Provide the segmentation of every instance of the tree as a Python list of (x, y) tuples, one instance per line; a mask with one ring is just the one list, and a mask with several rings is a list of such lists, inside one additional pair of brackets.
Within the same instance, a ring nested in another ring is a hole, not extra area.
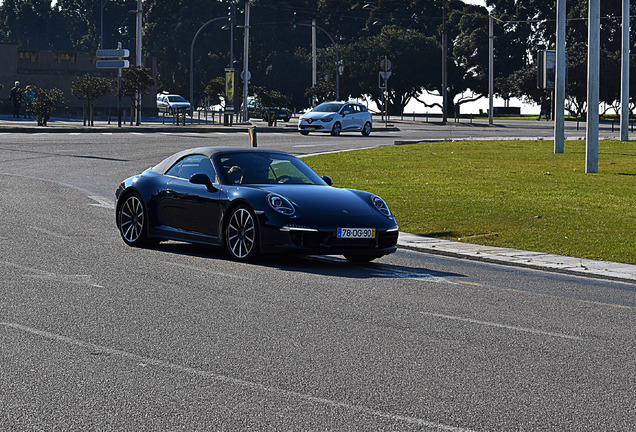
[(389, 102), (390, 110), (395, 113), (402, 113), (406, 105), (424, 89), (432, 89), (439, 85), (441, 68), (438, 41), (432, 37), (427, 37), (415, 30), (405, 30), (395, 27), (384, 27), (379, 35), (363, 38), (347, 47), (344, 51), (343, 57), (356, 66), (348, 69), (347, 78), (343, 80), (341, 94), (357, 97), (368, 95), (380, 106), (382, 98), (382, 92), (378, 87), (378, 73), (381, 61), (386, 57), (392, 62), (392, 74), (388, 82)]
[(86, 74), (80, 76), (76, 76), (71, 85), (71, 94), (78, 98), (86, 101), (89, 114), (89, 125), (93, 127), (93, 102), (107, 94), (111, 89), (113, 83), (112, 79), (93, 76)]
[(154, 84), (154, 80), (151, 75), (149, 69), (142, 66), (131, 66), (131, 67), (124, 69), (122, 73), (122, 95), (128, 96), (131, 100), (131, 126), (133, 122), (133, 112), (136, 112), (136, 125), (140, 125), (140, 113), (141, 105), (137, 103), (137, 95), (140, 95), (139, 101), (141, 101), (141, 97), (148, 94), (150, 89)]
[(47, 123), (51, 115), (60, 103), (63, 103), (65, 99), (62, 91), (56, 88), (50, 89), (43, 89), (35, 87), (33, 88), (34, 96), (32, 106), (32, 111), (38, 126), (47, 126)]
[(204, 93), (207, 97), (208, 105), (220, 105), (227, 106), (227, 102), (225, 99), (225, 77), (216, 77), (208, 82), (208, 84), (205, 89)]
[(269, 126), (273, 125), (278, 117), (278, 115), (285, 107), (285, 96), (277, 91), (268, 89), (265, 87), (255, 87), (254, 91), (261, 117), (267, 121)]
[(317, 103), (320, 103), (331, 100), (335, 100), (336, 92), (336, 87), (331, 83), (324, 80), (319, 81), (313, 86), (307, 89), (304, 94), (305, 97), (315, 99)]

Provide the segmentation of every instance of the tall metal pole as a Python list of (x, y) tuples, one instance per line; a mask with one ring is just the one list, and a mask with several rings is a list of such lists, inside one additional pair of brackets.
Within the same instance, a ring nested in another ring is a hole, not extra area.
[(442, 123), (445, 124), (447, 123), (447, 107), (448, 103), (447, 86), (447, 40), (446, 17), (446, 0), (443, 0), (442, 37)]
[(190, 70), (189, 77), (190, 81), (189, 90), (190, 112), (191, 116), (193, 115), (193, 111), (195, 103), (193, 92), (193, 59), (194, 49), (195, 43), (199, 35), (205, 27), (214, 22), (225, 19), (227, 17), (221, 16), (212, 19), (203, 24), (198, 30), (195, 34), (191, 43), (190, 54)]
[[(312, 18), (312, 88), (317, 84), (317, 49), (316, 45), (317, 43), (316, 24), (316, 20)], [(313, 102), (315, 106), (316, 101), (314, 96)]]
[[(136, 66), (141, 67), (142, 65), (142, 0), (137, 0), (136, 23)], [(141, 119), (141, 94), (137, 91), (136, 98), (137, 112), (136, 125), (140, 125)]]
[(623, 0), (622, 21), (622, 57), (621, 64), (622, 68), (621, 77), (621, 104), (620, 127), (620, 136), (621, 141), (629, 141), (629, 70), (630, 62), (629, 58), (630, 50), (629, 46), (630, 38), (629, 34), (630, 30), (630, 15), (629, 17), (630, 4), (630, 0)]
[(100, 31), (99, 48), (103, 50), (103, 13), (105, 2), (108, 0), (101, 0), (100, 5), (101, 5), (100, 16)]
[(600, 39), (600, 0), (589, 0), (588, 26), (588, 68), (587, 115), (586, 142), (586, 173), (598, 173), (599, 131), (599, 81)]
[(565, 136), (564, 129), (565, 105), (565, 89), (566, 83), (565, 79), (566, 71), (566, 54), (565, 45), (566, 23), (566, 0), (557, 0), (557, 19), (556, 40), (557, 44), (556, 48), (556, 63), (555, 80), (554, 103), (555, 109), (553, 114), (554, 124), (554, 154), (560, 154), (564, 153)]
[(248, 111), (247, 102), (248, 94), (249, 68), (248, 70), (249, 64), (248, 60), (249, 56), (249, 31), (250, 13), (250, 9), (249, 0), (245, 0), (245, 15), (244, 38), (244, 51), (243, 72), (244, 76), (243, 87), (243, 120), (246, 121), (248, 120)]
[[(122, 127), (122, 68), (118, 68), (118, 127)], [(122, 43), (118, 41), (118, 45), (117, 49), (122, 49)]]
[(489, 76), (488, 80), (489, 88), (489, 124), (494, 124), (493, 115), (493, 106), (494, 84), (494, 21), (492, 15), (489, 15)]

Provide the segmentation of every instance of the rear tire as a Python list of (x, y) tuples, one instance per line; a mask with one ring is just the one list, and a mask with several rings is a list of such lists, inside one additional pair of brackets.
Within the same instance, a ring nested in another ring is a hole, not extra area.
[(372, 126), (370, 122), (366, 122), (361, 132), (363, 136), (369, 136), (371, 132), (372, 128)]

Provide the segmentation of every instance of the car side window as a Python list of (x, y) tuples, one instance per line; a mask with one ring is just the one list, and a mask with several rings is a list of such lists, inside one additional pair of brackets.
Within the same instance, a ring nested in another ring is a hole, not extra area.
[(215, 172), (209, 157), (202, 155), (191, 155), (186, 157), (182, 160), (181, 167), (179, 171), (178, 177), (189, 180), (192, 175), (202, 173), (207, 174), (213, 182), (215, 178)]
[(180, 160), (172, 166), (165, 174), (165, 175), (174, 177), (178, 177), (180, 168), (181, 166), (182, 160)]
[(342, 111), (342, 114), (351, 114), (353, 112), (352, 107), (351, 105), (348, 105), (344, 107)]
[(182, 159), (170, 168), (166, 173), (167, 175), (184, 179), (189, 180), (192, 175), (202, 173), (207, 174), (210, 179), (214, 182), (216, 177), (214, 168), (209, 158), (204, 155), (191, 155)]

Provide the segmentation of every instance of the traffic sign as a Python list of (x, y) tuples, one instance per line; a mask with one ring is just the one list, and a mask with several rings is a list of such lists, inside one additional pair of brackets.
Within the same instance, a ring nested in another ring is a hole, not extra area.
[(113, 59), (108, 60), (100, 60), (96, 61), (96, 67), (99, 69), (110, 69), (129, 68), (129, 60)]
[[(240, 78), (244, 81), (245, 81), (245, 71), (242, 71), (240, 74)], [(251, 78), (251, 72), (249, 71), (247, 71), (247, 79), (248, 83)]]
[(128, 49), (101, 49), (96, 51), (96, 57), (103, 58), (125, 58), (129, 57), (130, 54)]
[(380, 70), (383, 71), (390, 71), (392, 66), (391, 61), (385, 57), (385, 58), (381, 60), (380, 65)]
[(384, 80), (389, 80), (387, 79), (391, 76), (392, 72), (388, 71), (380, 71), (380, 74)]

